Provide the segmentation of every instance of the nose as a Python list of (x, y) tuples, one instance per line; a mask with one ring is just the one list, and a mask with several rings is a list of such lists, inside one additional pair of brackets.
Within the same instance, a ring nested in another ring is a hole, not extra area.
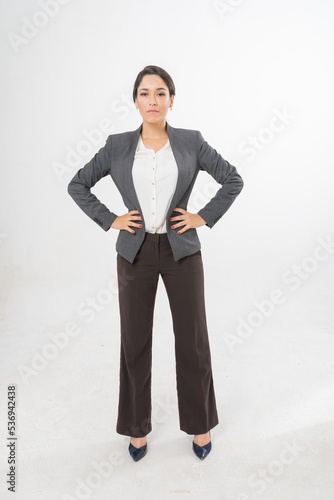
[(154, 105), (155, 107), (157, 103), (156, 104), (156, 99), (154, 95), (152, 97), (151, 95), (150, 102), (150, 106)]

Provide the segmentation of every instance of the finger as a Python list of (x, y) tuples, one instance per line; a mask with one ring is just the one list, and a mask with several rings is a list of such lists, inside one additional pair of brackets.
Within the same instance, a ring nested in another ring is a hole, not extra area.
[(173, 220), (179, 221), (183, 221), (188, 219), (188, 214), (187, 213), (177, 216), (173, 217)]
[(171, 229), (176, 229), (186, 225), (186, 222), (184, 221), (182, 221), (176, 224), (173, 224), (171, 227)]
[(183, 222), (178, 222), (180, 223), (174, 223), (171, 227), (171, 229), (175, 229), (183, 225), (185, 225), (181, 223)]
[(182, 220), (184, 219), (184, 215), (178, 215), (180, 216), (175, 216), (170, 218), (169, 221), (173, 221)]
[(131, 227), (135, 227), (142, 228), (142, 224), (133, 223), (129, 223), (128, 226)]
[(185, 230), (186, 232), (188, 228), (186, 225), (185, 227), (181, 229), (178, 231), (177, 230), (177, 234), (181, 234), (185, 232)]
[(179, 211), (181, 213), (185, 213), (186, 211), (184, 209), (180, 208), (174, 208), (174, 211)]

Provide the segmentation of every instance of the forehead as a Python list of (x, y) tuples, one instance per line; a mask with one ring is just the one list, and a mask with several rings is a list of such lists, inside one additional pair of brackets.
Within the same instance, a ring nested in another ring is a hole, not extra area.
[(142, 79), (140, 83), (139, 88), (163, 88), (167, 89), (167, 86), (163, 79), (158, 75), (145, 75)]

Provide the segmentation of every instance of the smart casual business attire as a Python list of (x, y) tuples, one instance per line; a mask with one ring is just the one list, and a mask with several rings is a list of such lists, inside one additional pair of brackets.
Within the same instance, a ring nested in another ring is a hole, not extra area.
[(116, 242), (118, 283), (121, 336), (119, 401), (116, 431), (120, 434), (136, 437), (146, 436), (151, 430), (151, 383), (153, 314), (158, 280), (161, 275), (167, 293), (172, 315), (175, 345), (176, 376), (180, 429), (189, 434), (204, 434), (219, 423), (216, 405), (204, 300), (204, 280), (200, 241), (194, 227), (179, 235), (176, 230), (172, 230), (169, 218), (181, 214), (173, 209), (177, 207), (187, 210), (187, 203), (199, 171), (206, 170), (221, 186), (215, 195), (198, 213), (211, 229), (229, 208), (243, 187), (243, 182), (235, 167), (230, 164), (206, 142), (198, 131), (174, 128), (167, 123), (168, 142), (157, 152), (145, 147), (140, 137), (141, 125), (137, 130), (109, 136), (104, 147), (76, 174), (69, 184), (68, 191), (80, 208), (107, 232), (117, 216), (96, 198), (90, 190), (101, 178), (110, 175), (121, 194), (127, 210), (138, 210), (143, 219), (141, 228), (134, 228), (135, 234), (121, 229)]
[(178, 175), (178, 168), (171, 148), (169, 138), (165, 145), (157, 153), (152, 149), (147, 149), (144, 145), (140, 136), (134, 159), (132, 174), (134, 185), (142, 210), (142, 215), (145, 221), (145, 231), (151, 233), (167, 233), (167, 225), (166, 220), (167, 212), (176, 188)]

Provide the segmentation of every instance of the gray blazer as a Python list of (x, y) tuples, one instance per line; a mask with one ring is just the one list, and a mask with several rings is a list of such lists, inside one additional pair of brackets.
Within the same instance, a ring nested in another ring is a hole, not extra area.
[[(198, 213), (205, 221), (208, 227), (212, 228), (229, 208), (243, 187), (243, 180), (237, 172), (236, 168), (223, 159), (221, 155), (206, 142), (199, 131), (175, 128), (167, 124), (167, 131), (171, 147), (179, 170), (177, 183), (175, 192), (167, 213), (166, 219), (167, 233), (175, 261), (198, 251), (201, 247), (196, 229), (192, 228), (179, 235), (176, 231), (171, 229), (172, 224), (168, 219), (172, 216), (181, 215), (173, 208), (182, 208), (187, 210), (187, 204), (197, 176), (200, 170), (206, 170), (221, 186), (215, 195)], [(142, 222), (143, 228), (135, 228), (135, 235), (126, 230), (120, 230), (116, 243), (116, 251), (132, 264), (143, 242), (145, 235), (145, 223), (132, 178), (132, 167), (142, 125), (137, 130), (116, 134), (109, 135), (105, 144), (85, 166), (78, 171), (68, 185), (68, 192), (81, 209), (93, 220), (107, 232), (117, 216), (98, 200), (90, 189), (103, 177), (110, 175), (119, 191), (128, 210), (138, 210), (143, 218)]]

